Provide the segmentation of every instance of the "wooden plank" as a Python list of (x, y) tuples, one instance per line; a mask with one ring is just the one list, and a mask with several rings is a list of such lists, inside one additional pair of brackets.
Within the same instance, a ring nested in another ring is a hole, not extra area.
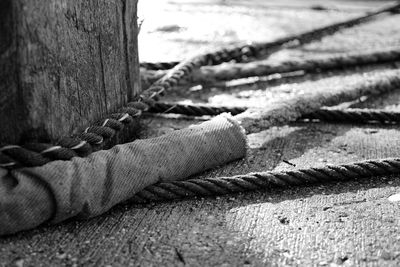
[(0, 108), (0, 124), (2, 128), (0, 135), (0, 142), (11, 142), (15, 143), (29, 139), (41, 139), (54, 140), (90, 123), (122, 105), (139, 91), (136, 11), (137, 0), (127, 0), (117, 1), (99, 0), (81, 1), (53, 0), (44, 2), (39, 0), (6, 0), (1, 2), (0, 37)]

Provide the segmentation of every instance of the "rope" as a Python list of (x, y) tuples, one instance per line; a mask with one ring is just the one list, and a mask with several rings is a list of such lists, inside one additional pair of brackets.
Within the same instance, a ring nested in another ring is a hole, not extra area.
[(193, 179), (182, 181), (166, 182), (153, 185), (146, 188), (138, 193), (133, 197), (132, 201), (140, 203), (163, 201), (186, 198), (213, 196), (280, 187), (296, 186), (327, 182), (340, 181), (344, 181), (375, 176), (391, 175), (400, 173), (400, 158), (387, 158), (389, 159), (371, 160), (348, 164), (338, 165), (329, 165), (321, 167), (316, 167), (287, 171), (275, 171), (251, 173), (229, 177), (222, 177), (199, 179)]
[(177, 85), (179, 81), (191, 74), (193, 70), (206, 65), (215, 65), (225, 62), (233, 61), (240, 62), (267, 55), (283, 48), (297, 46), (316, 40), (320, 39), (325, 36), (333, 34), (342, 29), (352, 27), (361, 23), (365, 22), (374, 17), (385, 12), (389, 12), (399, 9), (400, 3), (380, 10), (352, 19), (342, 22), (333, 24), (297, 35), (287, 37), (270, 42), (237, 46), (227, 49), (222, 49), (212, 53), (204, 54), (182, 62), (177, 65), (172, 69), (162, 78), (157, 81), (146, 90), (142, 92), (140, 96), (117, 113), (101, 121), (97, 125), (89, 127), (82, 134), (75, 136), (63, 138), (55, 144), (24, 144), (20, 146), (14, 145), (7, 145), (0, 148), (0, 167), (7, 168), (30, 167), (43, 165), (53, 160), (68, 160), (75, 156), (86, 156), (95, 151), (101, 149), (104, 142), (111, 138), (124, 127), (124, 123), (138, 126), (138, 121), (132, 118), (138, 117), (152, 105), (171, 88)]
[(319, 110), (312, 113), (306, 115), (298, 119), (298, 121), (302, 121), (306, 120), (311, 121), (316, 121), (314, 120), (329, 122), (344, 122), (361, 124), (362, 123), (369, 123), (392, 124), (400, 124), (400, 111), (389, 111), (378, 109), (346, 109), (342, 110), (338, 109), (330, 109), (324, 108)]
[(215, 116), (225, 112), (231, 113), (232, 115), (236, 115), (243, 112), (248, 108), (240, 107), (230, 107), (216, 106), (198, 105), (200, 104), (192, 105), (182, 104), (170, 103), (158, 102), (147, 111), (154, 113), (168, 113), (181, 114), (191, 116), (204, 116), (206, 115)]
[[(344, 109), (322, 108), (321, 109), (311, 113), (303, 115), (303, 116), (297, 119), (297, 121), (317, 121), (336, 122), (361, 123), (400, 124), (400, 111), (390, 111), (378, 109), (358, 109), (350, 108)], [(248, 108), (242, 107), (228, 107), (218, 106), (196, 105), (188, 105), (169, 103), (158, 102), (147, 111), (153, 113), (168, 113), (181, 114), (191, 116), (215, 116), (226, 112), (235, 115), (239, 114), (245, 111)]]
[(400, 69), (372, 72), (347, 76), (342, 76), (339, 81), (337, 77), (325, 78), (322, 83), (313, 82), (313, 90), (303, 91), (288, 98), (269, 101), (262, 107), (252, 107), (233, 117), (239, 121), (247, 133), (253, 133), (261, 131), (273, 126), (281, 125), (297, 119), (304, 115), (318, 110), (325, 106), (332, 106), (337, 105), (343, 102), (357, 100), (360, 96), (377, 95), (400, 89)]
[(102, 148), (104, 144), (125, 127), (124, 125), (133, 124), (134, 118), (139, 116), (142, 111), (139, 106), (137, 108), (131, 107), (122, 108), (119, 113), (110, 114), (109, 118), (99, 121), (96, 125), (86, 128), (84, 132), (79, 135), (63, 138), (54, 144), (38, 143), (26, 143), (22, 145), (7, 145), (0, 148), (0, 167), (7, 168), (30, 167), (40, 166), (54, 160), (69, 160), (73, 157), (77, 156), (84, 157)]
[[(139, 116), (150, 107), (154, 106), (160, 92), (165, 90), (165, 86), (151, 87), (156, 88), (156, 92), (149, 90), (144, 91), (138, 102), (129, 103), (127, 107), (121, 109), (121, 113), (117, 113), (102, 121), (97, 125), (89, 127), (80, 136), (64, 138), (55, 145), (38, 143), (32, 144), (25, 144), (20, 146), (14, 145), (5, 146), (0, 148), (0, 167), (11, 168), (41, 166), (53, 160), (68, 160), (75, 156), (85, 156), (101, 148), (103, 143), (107, 140), (111, 138), (128, 123), (132, 124), (136, 122), (132, 119)], [(249, 133), (255, 132), (273, 125), (277, 125), (297, 119), (303, 115), (319, 109), (323, 106), (332, 105), (348, 100), (354, 99), (362, 95), (374, 94), (378, 94), (400, 88), (400, 75), (398, 70), (394, 70), (379, 74), (374, 74), (363, 78), (362, 82), (351, 84), (346, 87), (342, 88), (319, 89), (309, 95), (306, 94), (294, 97), (283, 102), (272, 103), (265, 109), (249, 109), (235, 116)]]
[[(258, 76), (264, 76), (279, 73), (287, 73), (297, 71), (315, 72), (323, 70), (343, 69), (351, 67), (360, 66), (390, 62), (394, 62), (400, 60), (400, 48), (397, 49), (364, 53), (351, 53), (323, 58), (311, 59), (302, 59), (279, 62), (257, 61), (256, 62), (222, 65), (211, 67), (203, 67), (193, 72), (191, 76), (184, 80), (180, 81), (180, 86), (186, 83), (205, 84), (211, 84), (217, 81), (237, 79)], [(148, 83), (151, 83), (165, 75), (167, 71), (141, 71), (142, 78)]]

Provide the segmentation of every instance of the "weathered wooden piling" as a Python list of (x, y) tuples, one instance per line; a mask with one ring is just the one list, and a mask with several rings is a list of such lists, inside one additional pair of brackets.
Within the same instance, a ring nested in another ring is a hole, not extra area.
[(61, 137), (72, 133), (91, 123), (125, 103), (139, 91), (139, 77), (137, 41), (137, 0), (80, 0), (76, 1), (58, 0), (1, 0), (0, 6), (0, 143), (17, 143), (32, 140), (54, 141)]

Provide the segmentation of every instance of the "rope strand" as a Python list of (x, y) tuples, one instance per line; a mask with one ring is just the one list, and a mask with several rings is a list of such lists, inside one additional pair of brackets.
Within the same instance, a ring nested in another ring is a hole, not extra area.
[[(304, 115), (296, 121), (317, 121), (336, 122), (359, 123), (369, 123), (392, 124), (396, 124), (400, 123), (400, 111), (390, 111), (379, 109), (361, 109), (349, 108), (345, 109), (329, 108), (321, 108), (320, 110)], [(227, 112), (236, 115), (243, 112), (248, 108), (240, 107), (225, 107), (221, 106), (195, 105), (187, 105), (172, 103), (158, 102), (148, 111), (152, 113), (166, 113), (181, 114), (191, 116), (215, 116)]]
[[(298, 71), (305, 71), (309, 73), (325, 70), (343, 69), (351, 67), (362, 66), (400, 61), (400, 48), (387, 50), (364, 53), (351, 53), (323, 58), (317, 58), (292, 60), (272, 63), (267, 61), (258, 61), (247, 63), (241, 63), (208, 67), (203, 67), (193, 72), (191, 76), (185, 79), (180, 81), (179, 85), (194, 84), (212, 84), (216, 82), (258, 76), (265, 76), (278, 73), (286, 73)], [(151, 83), (159, 79), (165, 75), (167, 71), (141, 71), (142, 79), (147, 83)]]
[(302, 169), (276, 172), (276, 171), (251, 173), (229, 177), (220, 177), (169, 182), (156, 184), (148, 187), (138, 193), (133, 197), (132, 201), (138, 203), (143, 203), (161, 201), (168, 201), (186, 198), (215, 196), (243, 192), (282, 187), (295, 186), (338, 181), (347, 181), (355, 179), (396, 174), (400, 174), (400, 158), (390, 158), (378, 160), (370, 160), (354, 163), (338, 165), (328, 165), (321, 167), (314, 167)]
[(373, 72), (360, 74), (356, 74), (349, 76), (342, 76), (339, 83), (336, 77), (324, 79), (322, 86), (317, 82), (314, 83), (313, 90), (309, 90), (284, 99), (268, 101), (263, 107), (252, 107), (233, 117), (239, 121), (247, 133), (253, 133), (261, 131), (273, 126), (281, 125), (297, 119), (306, 114), (312, 113), (326, 106), (334, 106), (343, 102), (357, 100), (360, 96), (375, 95), (375, 96), (400, 89), (400, 69)]

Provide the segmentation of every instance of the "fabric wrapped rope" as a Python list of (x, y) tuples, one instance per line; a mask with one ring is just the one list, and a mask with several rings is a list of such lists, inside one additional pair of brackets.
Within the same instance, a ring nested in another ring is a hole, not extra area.
[(0, 235), (11, 234), (19, 231), (33, 228), (46, 222), (57, 223), (72, 217), (86, 218), (95, 216), (105, 212), (115, 205), (132, 197), (147, 186), (160, 182), (165, 182), (184, 179), (202, 171), (245, 157), (247, 146), (246, 139), (243, 129), (228, 115), (224, 114), (207, 122), (167, 134), (157, 138), (138, 140), (131, 143), (116, 146), (109, 150), (96, 152), (85, 158), (74, 157), (71, 161), (54, 161), (40, 167), (10, 170), (0, 169)]
[[(362, 96), (374, 96), (400, 89), (400, 69), (368, 72), (360, 74), (355, 74), (347, 76), (343, 76), (339, 79), (332, 77), (324, 80), (325, 85), (308, 91), (297, 94), (284, 100), (275, 100), (271, 101), (264, 107), (253, 107), (233, 117), (239, 121), (247, 133), (255, 133), (273, 126), (280, 125), (296, 120), (306, 114), (317, 111), (324, 106), (333, 106), (348, 101), (353, 101)], [(315, 87), (318, 83), (308, 82)]]

